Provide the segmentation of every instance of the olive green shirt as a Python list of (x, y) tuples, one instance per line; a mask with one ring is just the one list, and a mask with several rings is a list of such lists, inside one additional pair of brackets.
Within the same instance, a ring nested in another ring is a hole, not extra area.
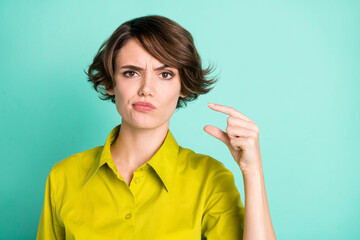
[(189, 240), (210, 239), (238, 240), (242, 239), (244, 219), (244, 208), (231, 171), (226, 168), (223, 163), (207, 155), (199, 154), (189, 149), (180, 147), (169, 129), (166, 137), (160, 148), (149, 160), (134, 171), (133, 177), (129, 186), (119, 173), (111, 155), (110, 146), (117, 138), (121, 125), (117, 125), (109, 134), (104, 146), (99, 146), (73, 155), (55, 164), (47, 177), (44, 201), (37, 233), (37, 239), (66, 239), (87, 240), (91, 239), (112, 240), (122, 239), (127, 240), (139, 239), (170, 240)]

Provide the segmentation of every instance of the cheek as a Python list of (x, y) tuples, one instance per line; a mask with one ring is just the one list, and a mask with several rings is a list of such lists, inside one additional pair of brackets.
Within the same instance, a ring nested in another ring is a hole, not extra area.
[(114, 91), (115, 91), (115, 98), (123, 103), (129, 99), (132, 93), (133, 95), (135, 90), (136, 89), (131, 89), (131, 87), (123, 84), (117, 84), (117, 85)]
[(118, 110), (120, 114), (126, 113), (125, 112), (128, 104), (129, 98), (128, 93), (123, 91), (119, 91), (118, 87), (115, 91), (115, 95), (116, 107)]
[(163, 93), (162, 103), (163, 107), (167, 109), (167, 112), (173, 112), (176, 108), (177, 103), (179, 98), (179, 93), (177, 91), (169, 90)]

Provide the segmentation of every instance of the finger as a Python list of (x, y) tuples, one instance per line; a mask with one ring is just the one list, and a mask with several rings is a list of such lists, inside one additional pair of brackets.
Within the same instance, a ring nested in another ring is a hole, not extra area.
[(236, 110), (235, 108), (222, 105), (218, 104), (210, 103), (208, 103), (208, 106), (212, 109), (216, 111), (220, 112), (236, 117), (243, 119), (247, 121), (252, 121), (252, 120), (248, 118), (243, 114)]
[(232, 138), (230, 141), (230, 143), (233, 149), (235, 150), (239, 150), (246, 151), (248, 147), (248, 142), (247, 138)]
[(258, 129), (257, 125), (256, 125), (252, 122), (247, 121), (243, 119), (231, 116), (230, 115), (227, 119), (227, 122), (229, 126), (233, 126), (242, 127), (248, 130), (252, 130), (256, 132), (258, 132), (259, 129)]
[(256, 137), (256, 133), (254, 131), (246, 129), (242, 127), (232, 126), (228, 126), (226, 129), (226, 131), (230, 137), (236, 137), (234, 138), (243, 137)]
[(229, 138), (226, 132), (225, 132), (218, 128), (214, 126), (208, 125), (207, 124), (204, 128), (204, 131), (216, 138), (223, 142), (228, 146), (229, 146)]

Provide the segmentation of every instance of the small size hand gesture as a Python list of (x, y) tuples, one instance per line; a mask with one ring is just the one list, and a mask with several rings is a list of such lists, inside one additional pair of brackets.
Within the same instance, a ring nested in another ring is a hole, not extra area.
[(213, 110), (224, 113), (230, 115), (227, 119), (227, 123), (226, 132), (225, 132), (214, 126), (208, 125), (204, 126), (204, 131), (216, 138), (222, 141), (229, 149), (234, 159), (239, 166), (241, 171), (244, 172), (254, 170), (261, 170), (262, 168), (260, 149), (259, 142), (259, 129), (257, 125), (252, 120), (248, 118), (243, 114), (239, 112), (235, 109), (231, 107), (215, 104), (209, 103), (208, 106)]

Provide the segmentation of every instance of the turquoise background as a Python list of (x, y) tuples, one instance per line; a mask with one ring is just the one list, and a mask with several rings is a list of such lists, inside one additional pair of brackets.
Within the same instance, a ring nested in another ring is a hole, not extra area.
[(160, 14), (176, 21), (192, 33), (205, 67), (213, 62), (221, 78), (213, 90), (174, 114), (169, 127), (180, 145), (214, 157), (231, 170), (243, 199), (244, 192), (241, 172), (226, 146), (202, 129), (207, 124), (225, 129), (227, 115), (214, 111), (207, 107), (208, 101), (234, 107), (254, 121), (260, 127), (260, 144), (267, 192), (273, 224), (278, 239), (359, 239), (360, 163), (359, 152), (360, 94), (360, 1), (190, 1), (41, 1), (2, 1), (0, 3), (0, 68), (1, 72), (0, 105), (0, 148), (1, 152), (0, 185), (0, 239), (35, 239), (44, 196), (46, 178), (53, 164), (71, 155), (103, 144), (112, 128), (121, 122), (113, 103), (101, 101), (86, 79), (83, 69), (87, 69), (100, 45), (120, 24), (132, 18), (150, 14)]

